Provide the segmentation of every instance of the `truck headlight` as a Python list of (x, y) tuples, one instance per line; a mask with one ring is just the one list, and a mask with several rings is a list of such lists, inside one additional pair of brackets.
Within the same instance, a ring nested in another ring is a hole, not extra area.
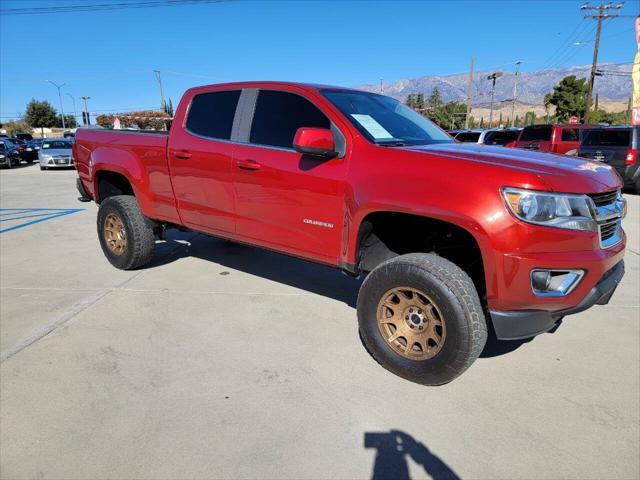
[(597, 225), (592, 212), (591, 199), (585, 195), (561, 194), (542, 192), (513, 188), (502, 188), (502, 194), (508, 207), (512, 214), (521, 220), (529, 223), (551, 227), (585, 231), (597, 231)]

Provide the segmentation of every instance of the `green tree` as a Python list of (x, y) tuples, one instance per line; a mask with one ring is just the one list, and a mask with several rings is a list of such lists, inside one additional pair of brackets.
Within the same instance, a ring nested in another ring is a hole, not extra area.
[(26, 105), (25, 122), (33, 128), (41, 128), (41, 135), (44, 136), (43, 132), (43, 128), (50, 128), (56, 126), (56, 111), (48, 101), (38, 101), (33, 99)]
[(525, 114), (524, 121), (524, 125), (532, 125), (536, 123), (536, 115), (534, 111), (527, 111)]
[[(64, 117), (65, 123), (66, 124), (64, 124), (67, 129), (71, 128), (75, 128), (77, 126), (77, 122), (74, 116), (72, 115), (65, 115)], [(62, 116), (57, 114), (56, 119), (55, 127), (60, 128), (64, 127), (63, 126), (62, 121)]]
[(164, 112), (165, 113), (173, 118), (174, 112), (171, 98), (170, 97), (169, 100), (165, 105)]
[(434, 122), (444, 129), (459, 128), (464, 128), (466, 113), (466, 104), (453, 101), (442, 104), (438, 107), (428, 108), (426, 116)]
[(443, 102), (441, 94), (439, 89), (437, 86), (433, 88), (432, 92), (427, 101), (427, 106), (426, 104), (427, 109), (435, 109), (441, 106), (442, 106)]
[(600, 109), (593, 111), (590, 115), (590, 120), (594, 123), (605, 123), (611, 125), (624, 125), (629, 124), (630, 120), (630, 116), (628, 115), (626, 110), (619, 112), (606, 112)]
[(555, 114), (559, 121), (564, 122), (568, 121), (571, 116), (581, 117), (584, 112), (586, 105), (586, 96), (588, 92), (588, 87), (586, 79), (571, 75), (564, 78), (556, 85), (551, 93), (545, 95), (544, 100), (545, 106), (552, 105), (555, 107)]

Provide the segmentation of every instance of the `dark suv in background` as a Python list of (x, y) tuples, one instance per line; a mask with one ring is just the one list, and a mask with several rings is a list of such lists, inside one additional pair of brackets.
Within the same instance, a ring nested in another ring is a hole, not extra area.
[(626, 188), (632, 189), (640, 195), (640, 170), (638, 160), (638, 148), (640, 144), (640, 126), (610, 127), (594, 129), (587, 132), (578, 151), (578, 156), (604, 162), (614, 167), (622, 178)]

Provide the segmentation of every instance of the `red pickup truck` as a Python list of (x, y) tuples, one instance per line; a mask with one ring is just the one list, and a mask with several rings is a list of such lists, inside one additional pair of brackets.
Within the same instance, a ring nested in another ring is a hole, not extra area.
[(104, 254), (117, 269), (140, 268), (152, 259), (155, 241), (168, 228), (181, 227), (333, 266), (353, 275), (366, 275), (358, 296), (357, 313), (362, 339), (373, 356), (387, 369), (414, 382), (431, 385), (447, 383), (465, 371), (481, 353), (491, 328), (499, 339), (521, 339), (554, 329), (563, 317), (608, 302), (624, 272), (625, 235), (620, 222), (626, 211), (620, 178), (607, 164), (531, 151), (459, 143), (422, 116), (393, 99), (378, 94), (326, 86), (273, 82), (246, 82), (190, 88), (182, 98), (169, 133), (78, 129), (74, 150), (81, 199), (98, 202), (97, 231)]
[(522, 129), (517, 139), (506, 146), (560, 154), (576, 154), (585, 133), (588, 131), (598, 127), (597, 125), (581, 124), (541, 124), (527, 126)]

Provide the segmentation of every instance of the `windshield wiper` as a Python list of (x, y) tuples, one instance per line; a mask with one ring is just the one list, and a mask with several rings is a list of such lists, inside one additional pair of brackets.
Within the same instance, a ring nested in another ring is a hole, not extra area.
[(376, 142), (377, 145), (385, 147), (399, 147), (404, 146), (407, 144), (405, 142), (399, 141), (390, 141), (388, 142)]

